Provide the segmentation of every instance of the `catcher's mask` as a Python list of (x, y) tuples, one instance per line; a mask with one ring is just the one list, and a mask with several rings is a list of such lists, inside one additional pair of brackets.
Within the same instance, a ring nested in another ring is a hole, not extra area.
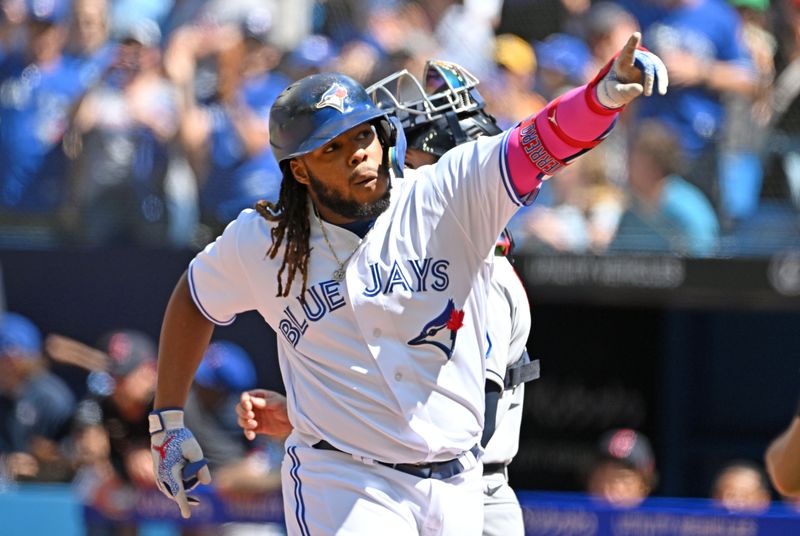
[(378, 107), (395, 116), (399, 119), (406, 136), (407, 146), (440, 157), (451, 148), (484, 135), (495, 135), (501, 132), (494, 118), (484, 111), (485, 101), (477, 90), (478, 79), (465, 68), (453, 63), (437, 60), (428, 60), (424, 72), (424, 85), (406, 70), (399, 71), (370, 86), (367, 91)]

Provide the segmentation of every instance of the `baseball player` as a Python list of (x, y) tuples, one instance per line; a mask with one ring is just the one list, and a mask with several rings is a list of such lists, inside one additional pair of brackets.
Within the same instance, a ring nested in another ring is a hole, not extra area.
[[(522, 515), (516, 495), (507, 482), (507, 468), (518, 449), (525, 381), (538, 377), (538, 361), (531, 362), (525, 349), (531, 326), (530, 308), (524, 287), (508, 259), (512, 242), (510, 233), (504, 230), (491, 255), (495, 256), (487, 305), (487, 336), (490, 348), (486, 360), (486, 407), (481, 445), (486, 449), (482, 457), (484, 484), (484, 535), (520, 536), (524, 534)], [(444, 88), (431, 87), (425, 88), (406, 70), (396, 73), (373, 85), (367, 91), (376, 103), (400, 119), (406, 139), (405, 165), (409, 169), (435, 163), (456, 144), (502, 133), (494, 119), (485, 113), (482, 99), (476, 88), (478, 80), (460, 66), (431, 60), (426, 65), (424, 79), (430, 84), (435, 81), (445, 81)], [(287, 415), (284, 397), (271, 391), (254, 390), (244, 393), (237, 407), (238, 421), (248, 438), (254, 438), (256, 432), (280, 436), (286, 434)]]
[(604, 139), (624, 105), (643, 93), (666, 92), (666, 72), (658, 57), (638, 48), (640, 35), (634, 34), (621, 52), (590, 83), (562, 96), (541, 112), (497, 136), (483, 137), (451, 150), (434, 165), (408, 172), (408, 180), (394, 181), (392, 176), (403, 172), (397, 127), (356, 81), (336, 73), (309, 76), (287, 87), (270, 112), (270, 142), (284, 174), (279, 200), (243, 211), (218, 239), (195, 257), (170, 298), (162, 327), (156, 402), (150, 421), (154, 466), (160, 489), (179, 504), (183, 516), (190, 516), (188, 491), (199, 482), (211, 481), (199, 444), (183, 424), (183, 407), (194, 372), (216, 324), (229, 325), (241, 311), (257, 310), (279, 335), (279, 358), (293, 431), (287, 440), (282, 479), (287, 531), (293, 535), (325, 534), (478, 535), (483, 525), (481, 447), (484, 407), (485, 365), (478, 356), (487, 355), (486, 304), (492, 265), (486, 254), (518, 207), (533, 200), (543, 180)]

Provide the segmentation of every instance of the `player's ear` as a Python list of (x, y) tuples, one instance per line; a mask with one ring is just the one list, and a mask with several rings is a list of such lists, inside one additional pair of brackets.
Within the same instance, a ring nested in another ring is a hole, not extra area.
[(289, 161), (290, 168), (295, 179), (301, 184), (308, 185), (310, 181), (309, 180), (307, 169), (304, 163), (298, 159), (296, 158)]

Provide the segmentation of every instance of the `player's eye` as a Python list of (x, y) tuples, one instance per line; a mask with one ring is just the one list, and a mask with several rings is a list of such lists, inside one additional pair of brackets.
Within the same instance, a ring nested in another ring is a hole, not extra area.
[(334, 142), (335, 143), (331, 143), (323, 148), (323, 153), (331, 153), (339, 149), (340, 145), (338, 143)]
[(373, 127), (369, 126), (363, 129), (362, 129), (357, 132), (356, 139), (360, 141), (362, 140), (371, 139), (374, 133)]

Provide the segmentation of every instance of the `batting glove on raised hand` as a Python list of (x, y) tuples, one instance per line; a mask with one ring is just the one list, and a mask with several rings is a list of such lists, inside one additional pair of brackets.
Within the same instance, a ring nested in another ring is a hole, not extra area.
[(640, 47), (641, 34), (637, 32), (632, 34), (622, 51), (602, 70), (590, 85), (596, 86), (596, 94), (600, 103), (607, 108), (621, 108), (641, 95), (651, 96), (655, 87), (660, 95), (666, 94), (668, 85), (668, 75), (666, 67), (660, 58), (651, 52)]
[(183, 411), (179, 409), (161, 409), (149, 413), (149, 429), (151, 437), (151, 451), (156, 481), (159, 489), (168, 497), (178, 503), (183, 519), (191, 516), (190, 506), (200, 503), (196, 498), (187, 496), (187, 492), (193, 489), (200, 483), (207, 484), (211, 482), (210, 472), (200, 446), (191, 432), (184, 426)]

